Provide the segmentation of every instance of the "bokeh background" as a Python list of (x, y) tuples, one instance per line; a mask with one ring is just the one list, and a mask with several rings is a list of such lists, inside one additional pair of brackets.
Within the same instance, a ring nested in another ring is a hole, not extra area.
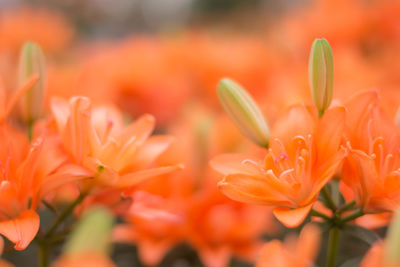
[[(163, 225), (148, 230), (145, 223), (121, 217), (117, 222), (134, 221), (137, 236), (132, 245), (116, 243), (111, 256), (119, 266), (142, 266), (146, 257), (158, 257), (159, 261), (153, 264), (161, 266), (218, 266), (227, 261), (232, 266), (250, 266), (247, 242), (281, 237), (287, 234), (266, 210), (261, 212), (243, 204), (234, 203), (218, 193), (215, 177), (209, 179), (208, 159), (223, 151), (258, 151), (238, 133), (235, 128), (222, 113), (215, 92), (218, 81), (223, 77), (229, 77), (241, 83), (255, 98), (271, 124), (283, 108), (298, 102), (311, 103), (307, 75), (308, 53), (313, 39), (323, 37), (329, 41), (333, 49), (335, 68), (334, 98), (340, 102), (357, 90), (379, 88), (388, 113), (394, 115), (400, 102), (400, 2), (395, 0), (147, 0), (85, 0), (0, 0), (0, 74), (7, 88), (14, 88), (19, 51), (24, 41), (33, 41), (41, 45), (46, 55), (48, 70), (48, 99), (53, 96), (68, 97), (75, 95), (89, 96), (96, 104), (113, 104), (122, 109), (128, 118), (135, 118), (144, 113), (150, 113), (156, 116), (159, 133), (171, 133), (182, 140), (176, 157), (184, 161), (190, 168), (178, 177), (160, 179), (144, 185), (142, 189), (160, 195), (173, 202), (190, 199), (183, 207), (173, 204), (186, 218), (184, 225)], [(18, 266), (34, 266), (36, 249), (34, 245), (24, 252), (10, 252), (4, 256)], [(368, 246), (350, 240), (343, 243), (350, 247), (354, 258), (360, 257)], [(43, 210), (42, 223), (52, 215)], [(171, 188), (179, 188), (180, 193), (171, 193)], [(222, 260), (213, 264), (206, 258)]]

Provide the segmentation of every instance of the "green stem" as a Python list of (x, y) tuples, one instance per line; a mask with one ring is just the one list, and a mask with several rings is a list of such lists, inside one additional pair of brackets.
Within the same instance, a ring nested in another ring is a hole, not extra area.
[(33, 137), (33, 127), (34, 123), (33, 120), (29, 120), (27, 123), (27, 130), (28, 140), (31, 141), (32, 141)]
[(48, 246), (43, 242), (38, 242), (39, 252), (39, 267), (47, 267), (49, 266), (49, 262), (50, 250)]
[(331, 193), (332, 199), (336, 206), (336, 207), (340, 205), (340, 195), (339, 184), (337, 180), (333, 179), (331, 183)]
[(331, 196), (327, 190), (327, 188), (325, 187), (323, 188), (322, 188), (321, 192), (326, 202), (327, 207), (331, 209), (334, 213), (335, 212), (337, 208), (336, 205), (332, 199)]
[(46, 234), (45, 233), (44, 238), (45, 240), (49, 238), (55, 231), (62, 222), (73, 212), (74, 208), (82, 202), (85, 197), (85, 194), (81, 193), (76, 200), (61, 213), (59, 217), (57, 217), (57, 218), (50, 227)]
[[(63, 232), (56, 235), (54, 233), (62, 222), (73, 212), (74, 208), (82, 202), (86, 195), (87, 194), (81, 193), (74, 202), (73, 202), (60, 214), (49, 228), (47, 232), (43, 235), (42, 239), (39, 235), (35, 238), (37, 242), (39, 249), (39, 267), (48, 267), (51, 253), (52, 245), (56, 244), (64, 239), (67, 233), (68, 232)], [(48, 205), (49, 208), (53, 206)], [(44, 202), (46, 206), (47, 202)]]
[(364, 213), (360, 208), (359, 210), (345, 217), (341, 220), (342, 223), (346, 223), (354, 220), (355, 219), (356, 219), (364, 215)]
[(352, 201), (348, 203), (338, 209), (339, 214), (340, 214), (346, 211), (353, 209), (356, 203), (355, 201)]
[(311, 216), (318, 217), (322, 218), (328, 221), (332, 219), (326, 215), (322, 213), (317, 211), (318, 210), (311, 209), (310, 214)]
[(58, 215), (58, 213), (54, 206), (47, 202), (48, 201), (42, 200), (42, 203), (50, 210), (55, 214)]
[(340, 232), (339, 228), (335, 227), (332, 227), (329, 232), (328, 250), (327, 254), (326, 267), (335, 267), (336, 263), (339, 245), (339, 240)]

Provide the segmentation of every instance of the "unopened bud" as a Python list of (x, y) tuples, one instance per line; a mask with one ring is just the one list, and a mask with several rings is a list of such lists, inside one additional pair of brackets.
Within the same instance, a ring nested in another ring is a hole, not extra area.
[(233, 81), (225, 78), (220, 81), (217, 87), (217, 93), (221, 104), (227, 114), (245, 136), (246, 136), (259, 146), (268, 147), (269, 139), (269, 129), (264, 117), (258, 106), (252, 98), (240, 85)]
[(88, 252), (92, 252), (102, 254), (106, 254), (109, 252), (111, 231), (113, 226), (113, 217), (109, 211), (104, 208), (94, 208), (85, 213), (78, 223), (75, 229), (74, 229), (70, 238), (67, 242), (63, 252), (66, 254), (70, 254)]
[(399, 254), (400, 248), (400, 209), (398, 209), (395, 213), (391, 223), (388, 230), (387, 235), (385, 247), (385, 255), (384, 253), (385, 258), (384, 261), (391, 264), (395, 264), (395, 266), (400, 266), (400, 252)]
[(394, 121), (397, 128), (400, 130), (400, 107), (399, 107), (396, 113)]
[(20, 54), (18, 80), (18, 85), (22, 86), (32, 75), (37, 74), (39, 78), (37, 82), (23, 95), (21, 97), (19, 101), (19, 113), (23, 121), (31, 123), (33, 121), (39, 118), (42, 114), (44, 102), (46, 85), (46, 73), (45, 58), (41, 48), (37, 44), (28, 42), (23, 47)]
[(315, 39), (312, 45), (310, 53), (309, 62), (309, 80), (313, 101), (319, 112), (320, 117), (331, 103), (333, 90), (333, 79), (334, 75), (333, 64), (333, 57), (331, 48), (329, 44), (326, 39)]

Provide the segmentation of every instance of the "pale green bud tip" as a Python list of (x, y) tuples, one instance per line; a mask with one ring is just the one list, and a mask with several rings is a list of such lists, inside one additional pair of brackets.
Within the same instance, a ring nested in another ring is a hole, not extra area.
[(21, 86), (33, 75), (38, 75), (39, 79), (32, 88), (27, 91), (21, 98), (19, 102), (19, 108), (20, 114), (23, 120), (28, 121), (32, 121), (39, 118), (41, 116), (42, 112), (45, 95), (46, 85), (46, 73), (45, 58), (42, 49), (35, 43), (28, 42), (24, 44), (21, 50), (19, 62), (18, 85)]
[(217, 92), (221, 105), (227, 114), (245, 136), (246, 136), (259, 146), (268, 147), (269, 139), (269, 129), (264, 117), (258, 106), (249, 94), (237, 83), (229, 79), (225, 78), (220, 81), (217, 87)]
[(399, 107), (396, 113), (394, 122), (395, 122), (396, 127), (400, 130), (400, 107)]
[(109, 252), (111, 231), (113, 226), (114, 220), (112, 215), (107, 209), (98, 207), (90, 210), (84, 214), (76, 226), (72, 233), (70, 238), (67, 242), (64, 248), (64, 252), (67, 254), (79, 253), (84, 252), (94, 252), (102, 254), (106, 254)]
[(387, 236), (385, 248), (385, 262), (392, 263), (400, 264), (400, 252), (399, 254), (400, 248), (400, 209), (398, 209), (395, 213), (395, 214), (389, 227), (387, 234)]
[(318, 110), (321, 116), (329, 106), (331, 102), (332, 98), (333, 88), (333, 78), (334, 74), (333, 65), (333, 57), (331, 47), (326, 39), (315, 39), (312, 45), (310, 53), (309, 62), (309, 82), (314, 103)]

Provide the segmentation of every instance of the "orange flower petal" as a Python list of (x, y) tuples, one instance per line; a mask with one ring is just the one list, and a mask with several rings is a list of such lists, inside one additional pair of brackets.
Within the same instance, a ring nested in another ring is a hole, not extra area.
[(120, 140), (121, 143), (125, 143), (134, 136), (136, 145), (141, 145), (150, 135), (153, 131), (155, 126), (155, 119), (152, 115), (148, 114), (142, 116), (134, 122), (124, 129), (121, 135), (118, 140)]
[(272, 187), (268, 182), (266, 178), (237, 174), (235, 174), (226, 176), (221, 182), (217, 183), (220, 191), (230, 198), (237, 201), (253, 204), (266, 205), (291, 205), (286, 196), (281, 194), (276, 188)]
[(139, 256), (142, 261), (147, 265), (152, 265), (150, 266), (156, 265), (159, 263), (170, 248), (170, 244), (166, 242), (160, 241), (147, 241), (147, 240), (139, 243), (138, 250)]
[(148, 138), (144, 144), (138, 149), (133, 160), (132, 160), (131, 166), (137, 166), (142, 168), (146, 168), (160, 155), (170, 146), (174, 139), (170, 136), (153, 136)]
[(26, 248), (37, 234), (39, 228), (40, 220), (38, 214), (32, 210), (26, 210), (21, 213), (20, 216), (14, 219), (3, 221), (0, 222), (0, 234), (4, 235), (7, 238), (15, 244), (15, 250), (22, 250)]
[(263, 267), (278, 266), (280, 267), (287, 266), (288, 260), (287, 261), (289, 255), (287, 253), (285, 248), (282, 243), (278, 240), (274, 240), (269, 242), (263, 246), (260, 259), (257, 262), (256, 267)]
[(231, 253), (227, 247), (223, 247), (219, 246), (220, 247), (204, 249), (200, 252), (200, 257), (205, 266), (212, 267), (228, 266), (229, 265), (229, 261), (231, 257)]
[(217, 156), (210, 161), (210, 166), (218, 172), (224, 175), (239, 174), (245, 174), (257, 176), (261, 176), (263, 175), (260, 170), (258, 166), (262, 166), (262, 161), (258, 158), (249, 155), (236, 153), (234, 154), (225, 154)]
[(314, 202), (306, 206), (294, 209), (292, 209), (285, 207), (278, 207), (273, 209), (273, 213), (278, 220), (287, 227), (290, 228), (296, 227), (300, 225), (304, 220), (307, 216), (311, 209), (314, 203)]
[(116, 187), (123, 188), (133, 186), (149, 178), (169, 173), (183, 168), (183, 165), (179, 164), (178, 165), (168, 166), (149, 169), (142, 170), (132, 173), (121, 176), (119, 180), (116, 185)]
[(354, 131), (359, 124), (365, 117), (369, 115), (369, 110), (373, 107), (377, 105), (379, 99), (378, 90), (364, 90), (356, 93), (345, 103), (345, 107), (346, 106), (350, 112), (348, 114), (346, 119), (348, 127), (350, 127), (350, 132), (354, 132)]
[(40, 199), (53, 190), (54, 190), (63, 185), (79, 180), (91, 177), (92, 173), (86, 169), (80, 166), (71, 164), (68, 164), (63, 166), (55, 173), (46, 177), (46, 179), (42, 182), (38, 196), (39, 200)]
[[(297, 136), (301, 136), (305, 137), (309, 135), (314, 133), (314, 129), (316, 125), (317, 118), (303, 105), (295, 105), (290, 107), (286, 113), (276, 122), (272, 130), (271, 135), (271, 139), (278, 138), (284, 144), (290, 144), (293, 137)], [(270, 147), (275, 151), (276, 148)]]
[(91, 267), (116, 267), (116, 266), (109, 257), (106, 256), (99, 253), (87, 252), (83, 252), (81, 253), (73, 254), (69, 254), (63, 255), (58, 259), (50, 266), (55, 267), (76, 267), (80, 266)]
[(315, 134), (316, 138), (316, 142), (318, 151), (318, 158), (319, 162), (323, 162), (329, 159), (333, 155), (337, 152), (342, 139), (345, 123), (345, 116), (346, 112), (344, 107), (339, 106), (326, 110), (324, 114), (318, 123), (318, 127)]

